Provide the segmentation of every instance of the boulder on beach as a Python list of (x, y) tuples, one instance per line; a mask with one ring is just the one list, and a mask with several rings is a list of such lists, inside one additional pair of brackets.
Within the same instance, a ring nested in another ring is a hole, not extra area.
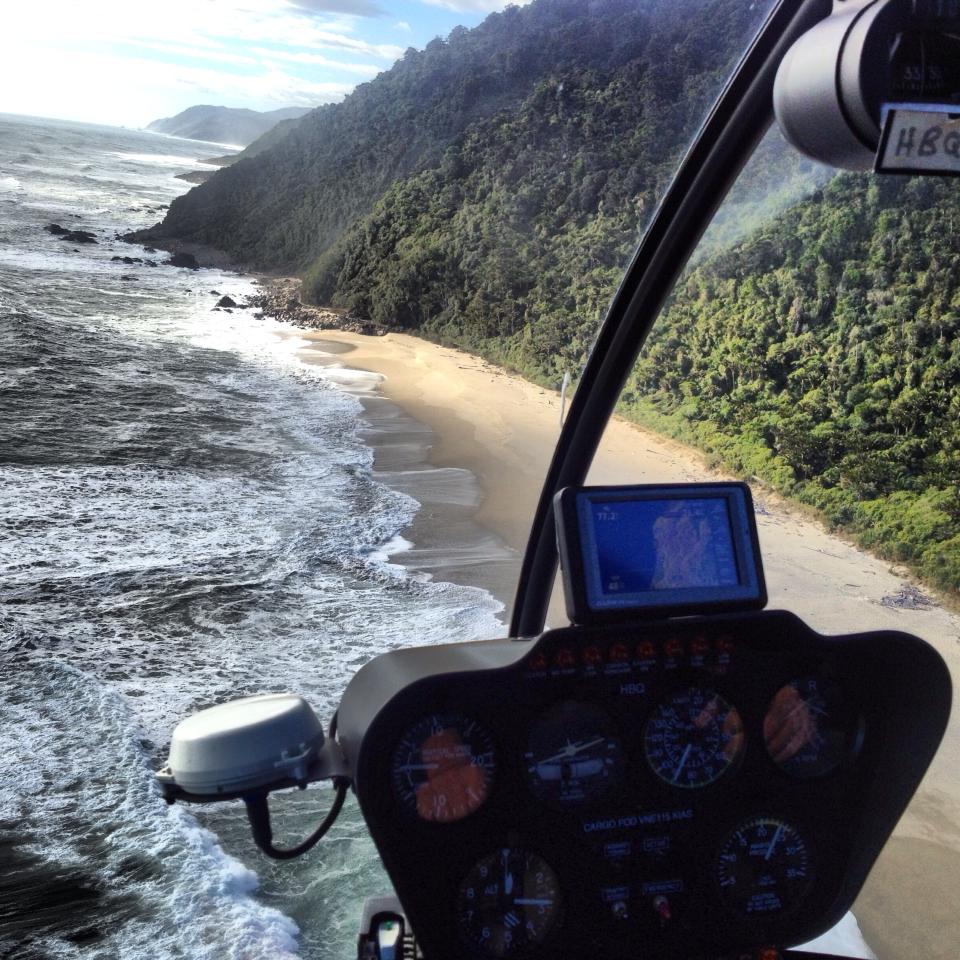
[(64, 241), (82, 244), (97, 244), (96, 236), (92, 232), (83, 230), (70, 230), (56, 223), (51, 223), (44, 227), (46, 231), (58, 237)]
[(235, 308), (239, 305), (229, 296), (224, 295), (220, 299), (215, 306), (225, 308)]
[(199, 263), (194, 255), (180, 252), (172, 255), (168, 260), (164, 261), (165, 265), (195, 270), (199, 269)]

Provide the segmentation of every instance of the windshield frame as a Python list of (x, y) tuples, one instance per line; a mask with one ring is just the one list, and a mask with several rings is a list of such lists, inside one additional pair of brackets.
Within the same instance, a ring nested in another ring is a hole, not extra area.
[(578, 384), (549, 467), (529, 535), (515, 597), (509, 635), (514, 638), (531, 638), (542, 631), (556, 574), (558, 558), (553, 510), (554, 495), (565, 487), (582, 485), (624, 384), (653, 323), (722, 201), (773, 121), (773, 85), (778, 67), (787, 50), (803, 33), (832, 12), (832, 0), (778, 0), (719, 95), (680, 164), (641, 241), (608, 310)]

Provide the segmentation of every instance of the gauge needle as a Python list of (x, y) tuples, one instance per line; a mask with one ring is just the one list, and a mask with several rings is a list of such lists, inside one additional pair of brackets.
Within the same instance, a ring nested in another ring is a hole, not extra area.
[(672, 780), (674, 781), (678, 780), (681, 772), (687, 760), (692, 749), (692, 744), (688, 743), (672, 776)]
[(508, 857), (508, 851), (504, 850), (502, 856), (504, 872), (504, 893), (507, 897), (511, 895), (513, 887), (513, 877), (509, 868)]
[(810, 711), (825, 717), (829, 716), (826, 710), (817, 706), (811, 698), (802, 702), (810, 709)]
[(436, 770), (440, 765), (436, 763), (431, 764), (425, 763), (423, 764), (407, 764), (397, 768), (398, 772), (410, 772), (418, 770)]
[(770, 843), (764, 856), (764, 861), (769, 861), (770, 858), (778, 841), (783, 829), (783, 825), (781, 823), (777, 828)]
[(516, 905), (523, 906), (550, 906), (554, 903), (552, 899), (534, 898), (517, 898), (512, 902)]
[(576, 743), (572, 743), (568, 741), (567, 745), (561, 751), (541, 762), (546, 763), (553, 763), (574, 756), (578, 753), (596, 746), (605, 742), (605, 738), (599, 737), (593, 740)]

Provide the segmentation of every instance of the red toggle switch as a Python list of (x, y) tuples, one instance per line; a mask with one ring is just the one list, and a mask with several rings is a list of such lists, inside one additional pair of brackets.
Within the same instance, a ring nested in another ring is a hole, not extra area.
[(665, 926), (671, 919), (672, 915), (669, 902), (666, 896), (659, 895), (654, 898), (653, 903), (654, 910), (660, 918), (661, 926)]

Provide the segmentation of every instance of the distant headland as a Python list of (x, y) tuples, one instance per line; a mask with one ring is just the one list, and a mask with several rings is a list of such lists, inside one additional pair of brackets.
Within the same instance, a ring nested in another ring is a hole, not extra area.
[(264, 112), (210, 105), (195, 105), (172, 117), (155, 120), (148, 124), (146, 130), (191, 139), (242, 146), (247, 146), (282, 121), (298, 119), (309, 112), (309, 108), (293, 107)]

